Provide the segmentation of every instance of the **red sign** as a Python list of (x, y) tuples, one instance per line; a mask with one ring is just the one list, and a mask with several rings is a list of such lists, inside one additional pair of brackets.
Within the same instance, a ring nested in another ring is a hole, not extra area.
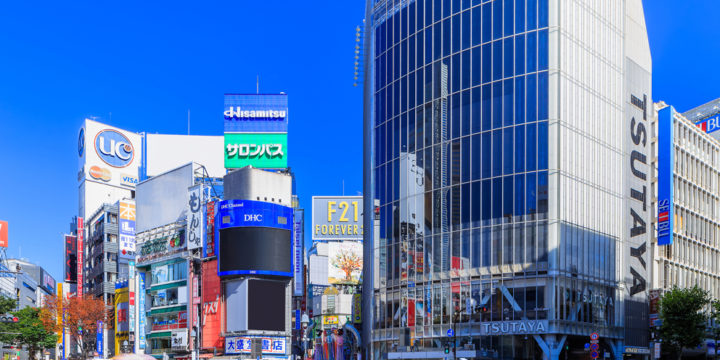
[(217, 349), (224, 352), (224, 338), (221, 334), (221, 330), (222, 320), (224, 316), (224, 307), (221, 282), (217, 274), (217, 259), (205, 262), (202, 264), (202, 310), (200, 322), (202, 327), (202, 349)]
[(77, 240), (76, 236), (72, 235), (65, 235), (65, 282), (77, 282), (77, 262)]
[(7, 248), (8, 246), (8, 222), (6, 221), (0, 221), (0, 247)]
[(83, 263), (84, 247), (83, 243), (84, 239), (84, 225), (82, 217), (78, 217), (77, 222), (77, 289), (78, 297), (82, 297), (83, 293), (84, 282), (83, 275)]
[(206, 236), (206, 247), (205, 256), (210, 257), (215, 256), (214, 237), (214, 226), (215, 206), (215, 202), (208, 202), (206, 206), (207, 233)]

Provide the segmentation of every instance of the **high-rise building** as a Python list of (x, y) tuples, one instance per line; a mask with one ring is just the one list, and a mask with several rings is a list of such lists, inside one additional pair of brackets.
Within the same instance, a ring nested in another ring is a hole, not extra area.
[(364, 269), (363, 316), (366, 355), (374, 359), (426, 356), (430, 358), (442, 357), (445, 345), (456, 351), (456, 357), (487, 357), (508, 359), (573, 358), (587, 356), (583, 345), (597, 335), (599, 352), (616, 358), (640, 358), (649, 353), (647, 292), (649, 279), (648, 251), (652, 236), (650, 127), (651, 103), (651, 59), (641, 0), (586, 2), (574, 0), (433, 0), (397, 1), (373, 0), (367, 2), (367, 37), (365, 45), (364, 190), (366, 218), (364, 258), (375, 260)]

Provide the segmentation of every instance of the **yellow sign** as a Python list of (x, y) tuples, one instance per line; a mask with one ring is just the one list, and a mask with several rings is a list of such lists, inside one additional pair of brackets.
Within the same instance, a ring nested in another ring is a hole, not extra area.
[(120, 209), (120, 215), (119, 213), (120, 218), (124, 220), (135, 221), (136, 219), (136, 214), (135, 205), (136, 204), (125, 201), (121, 201), (119, 205)]
[[(63, 296), (63, 283), (57, 283), (57, 301), (56, 308), (57, 324), (62, 325), (62, 320), (64, 311), (63, 304), (64, 297)], [(61, 345), (63, 338), (62, 334), (64, 329), (61, 325), (60, 329), (57, 333), (58, 336), (57, 343)]]
[(339, 322), (338, 317), (339, 316), (323, 316), (323, 324), (326, 325), (338, 325)]
[(129, 295), (127, 283), (123, 286), (118, 288), (116, 284), (114, 308), (115, 314), (115, 353), (120, 354), (124, 340), (128, 340), (129, 332), (128, 323)]
[(361, 294), (354, 294), (353, 296), (352, 309), (352, 315), (353, 323), (358, 324), (362, 322), (362, 314), (361, 310), (362, 304), (362, 299)]

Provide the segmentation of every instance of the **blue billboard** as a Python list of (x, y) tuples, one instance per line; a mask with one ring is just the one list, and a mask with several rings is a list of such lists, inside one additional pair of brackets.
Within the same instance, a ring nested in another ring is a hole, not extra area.
[(695, 123), (696, 126), (700, 128), (703, 132), (707, 133), (711, 133), (720, 130), (720, 115), (716, 114), (716, 115), (706, 118)]
[(658, 113), (658, 210), (658, 215), (657, 238), (658, 245), (671, 245), (673, 241), (674, 209), (673, 203), (674, 179), (674, 116), (675, 109), (671, 105), (662, 109)]
[(292, 239), (293, 221), (293, 208), (266, 202), (247, 200), (226, 200), (219, 202), (216, 223), (217, 233), (216, 248), (218, 259), (218, 275), (222, 277), (246, 274), (267, 275), (286, 277), (293, 277)]
[(218, 217), (220, 222), (218, 226), (220, 230), (233, 227), (269, 227), (289, 230), (293, 230), (293, 209), (289, 207), (267, 202), (248, 200), (224, 200), (219, 203)]
[(288, 103), (286, 94), (225, 94), (224, 99), (224, 133), (287, 133), (288, 125)]

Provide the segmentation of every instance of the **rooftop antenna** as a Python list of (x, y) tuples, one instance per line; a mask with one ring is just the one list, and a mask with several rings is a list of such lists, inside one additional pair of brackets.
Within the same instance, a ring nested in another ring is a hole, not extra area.
[(187, 112), (187, 120), (188, 124), (187, 125), (188, 135), (190, 135), (190, 109), (188, 109)]
[(259, 94), (259, 75), (256, 75), (256, 94)]
[(344, 178), (342, 181), (342, 194), (344, 197), (345, 193), (344, 192), (345, 188), (344, 183)]

